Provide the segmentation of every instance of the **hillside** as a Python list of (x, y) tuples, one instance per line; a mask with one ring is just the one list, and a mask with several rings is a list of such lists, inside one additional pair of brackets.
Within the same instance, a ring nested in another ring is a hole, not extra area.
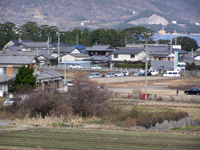
[[(154, 14), (164, 17), (170, 24), (174, 20), (178, 20), (178, 23), (181, 24), (188, 22), (192, 23), (199, 22), (200, 24), (200, 3), (197, 2), (197, 0), (175, 0), (177, 1), (171, 0), (166, 1), (158, 0), (94, 0), (41, 0), (10, 0), (8, 1), (0, 0), (0, 22), (4, 23), (9, 21), (15, 23), (16, 25), (20, 25), (24, 24), (28, 21), (36, 22), (39, 24), (46, 24), (52, 26), (56, 26), (63, 30), (68, 30), (76, 27), (85, 28), (89, 28), (94, 29), (103, 27), (104, 28), (111, 28), (119, 26), (119, 24), (122, 24), (133, 21), (142, 17), (149, 17)], [(149, 13), (149, 9), (152, 13)]]

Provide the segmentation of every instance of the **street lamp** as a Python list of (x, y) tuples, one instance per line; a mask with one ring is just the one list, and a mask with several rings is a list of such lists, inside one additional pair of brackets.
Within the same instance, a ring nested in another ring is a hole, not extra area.
[(58, 37), (58, 65), (60, 63), (59, 59), (60, 55), (60, 34), (61, 33), (57, 32), (56, 33)]

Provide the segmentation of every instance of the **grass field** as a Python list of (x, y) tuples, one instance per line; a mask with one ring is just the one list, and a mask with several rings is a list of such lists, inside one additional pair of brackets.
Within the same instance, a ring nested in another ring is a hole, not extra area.
[(187, 149), (200, 149), (200, 135), (182, 134), (168, 133), (140, 132), (134, 131), (102, 130), (88, 130), (80, 129), (58, 128), (32, 128), (27, 130), (9, 131), (5, 131), (0, 134), (0, 147), (13, 147), (21, 149), (23, 148), (44, 149), (58, 149), (62, 150), (67, 149), (93, 150), (100, 149), (116, 149), (120, 150), (125, 149), (123, 150), (142, 149), (167, 149), (173, 150), (180, 149), (182, 150)]

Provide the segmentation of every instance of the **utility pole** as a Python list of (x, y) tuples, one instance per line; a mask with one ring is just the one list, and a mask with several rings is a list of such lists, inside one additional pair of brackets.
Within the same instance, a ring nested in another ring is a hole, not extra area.
[(172, 35), (170, 31), (170, 61), (172, 61), (172, 54), (171, 56), (172, 52)]
[(193, 47), (191, 45), (191, 58), (193, 58)]
[(145, 45), (146, 51), (146, 56), (145, 69), (145, 100), (147, 100), (147, 71), (148, 59), (148, 55), (147, 42), (147, 37), (146, 40), (146, 47)]
[(48, 42), (47, 40), (48, 48), (48, 56), (49, 54), (49, 49), (50, 37), (49, 39), (50, 34), (51, 33), (47, 34), (48, 36)]
[(58, 38), (58, 65), (60, 63), (59, 59), (60, 55), (60, 34), (61, 33), (57, 32)]

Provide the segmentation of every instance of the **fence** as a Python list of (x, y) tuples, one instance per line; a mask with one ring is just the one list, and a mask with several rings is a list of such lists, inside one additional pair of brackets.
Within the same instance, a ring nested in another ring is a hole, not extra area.
[(66, 70), (64, 69), (69, 70), (82, 70), (89, 71), (93, 70), (104, 71), (110, 71), (117, 72), (126, 71), (133, 72), (137, 72), (141, 70), (141, 68), (120, 68), (114, 67), (110, 68), (106, 67), (102, 67), (101, 69), (84, 68), (80, 69), (73, 69), (65, 68), (65, 66), (38, 66), (38, 69), (46, 69), (61, 70)]

